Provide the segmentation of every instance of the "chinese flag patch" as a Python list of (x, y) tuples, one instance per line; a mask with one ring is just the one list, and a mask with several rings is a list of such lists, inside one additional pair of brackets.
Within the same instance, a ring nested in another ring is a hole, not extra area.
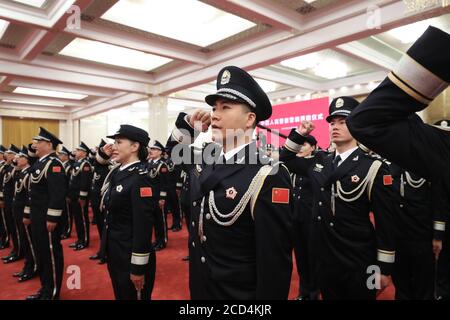
[(273, 188), (272, 191), (272, 203), (279, 203), (288, 204), (289, 202), (289, 189), (283, 188)]
[(384, 175), (383, 178), (383, 184), (386, 186), (392, 185), (393, 181), (393, 179), (391, 175)]
[(56, 166), (52, 168), (52, 172), (56, 173), (60, 173), (61, 171), (61, 167), (60, 166)]
[(152, 188), (150, 187), (141, 187), (140, 190), (140, 197), (152, 197)]

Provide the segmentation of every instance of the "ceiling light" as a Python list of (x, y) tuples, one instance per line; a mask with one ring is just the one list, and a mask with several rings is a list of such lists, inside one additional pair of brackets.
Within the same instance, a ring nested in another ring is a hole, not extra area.
[(368, 85), (368, 89), (372, 90), (376, 88), (377, 84), (376, 83), (372, 81), (373, 82), (369, 82)]
[(249, 21), (221, 10), (202, 2), (194, 0), (147, 0), (143, 1), (129, 0), (120, 0), (100, 17), (110, 21), (174, 39), (204, 47), (234, 35), (255, 26), (255, 24)]
[(312, 54), (308, 54), (301, 56), (285, 60), (280, 62), (281, 65), (301, 71), (304, 70), (315, 67), (320, 61), (320, 57), (318, 53), (310, 53)]
[(1, 39), (6, 31), (7, 27), (8, 29), (9, 23), (9, 22), (4, 20), (0, 19), (0, 39)]
[(41, 96), (57, 98), (72, 99), (77, 100), (81, 100), (87, 97), (87, 95), (83, 95), (79, 94), (63, 92), (46, 90), (37, 89), (21, 87), (18, 87), (12, 92), (17, 93)]
[(314, 69), (314, 74), (320, 77), (328, 79), (332, 79), (341, 78), (347, 76), (348, 72), (348, 68), (346, 63), (333, 59), (328, 59), (321, 61)]
[(334, 95), (336, 92), (336, 90), (334, 89), (330, 89), (329, 92), (330, 95)]
[(361, 89), (361, 85), (360, 84), (356, 84), (355, 86), (354, 84), (354, 89), (356, 90), (360, 90)]
[(430, 23), (426, 21), (421, 21), (407, 25), (396, 28), (388, 31), (388, 34), (399, 40), (404, 44), (412, 43), (418, 39), (425, 31), (428, 27)]
[(340, 88), (340, 91), (344, 93), (347, 92), (348, 92), (348, 87), (346, 86), (344, 86)]
[(95, 41), (78, 38), (76, 38), (63, 49), (58, 54), (113, 65), (134, 69), (145, 71), (149, 71), (160, 66), (172, 61), (171, 59), (150, 54), (135, 50)]
[(267, 93), (272, 92), (276, 90), (278, 85), (275, 82), (267, 80), (256, 78), (254, 78), (259, 85), (262, 89), (263, 91)]
[(15, 2), (21, 3), (26, 5), (35, 7), (40, 8), (41, 8), (46, 1), (47, 0), (12, 0)]

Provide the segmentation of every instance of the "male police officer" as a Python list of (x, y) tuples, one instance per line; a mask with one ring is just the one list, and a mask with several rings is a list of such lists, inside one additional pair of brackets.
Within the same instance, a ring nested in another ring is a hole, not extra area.
[(155, 214), (154, 222), (155, 230), (155, 239), (154, 248), (158, 251), (163, 249), (167, 246), (168, 238), (167, 225), (165, 209), (168, 191), (167, 190), (169, 183), (169, 170), (166, 162), (162, 158), (162, 154), (164, 147), (159, 141), (155, 140), (154, 144), (149, 149), (149, 157), (150, 159), (147, 166), (148, 172), (155, 174), (152, 178), (158, 180), (160, 192), (159, 193), (159, 207)]
[[(91, 185), (90, 200), (92, 209), (96, 223), (100, 239), (100, 241), (103, 237), (104, 219), (105, 219), (103, 210), (100, 206), (101, 198), (101, 191), (104, 181), (106, 177), (109, 172), (110, 163), (107, 156), (103, 153), (102, 149), (106, 144), (105, 140), (101, 139), (101, 141), (98, 147), (93, 164), (94, 169), (92, 181)], [(101, 247), (95, 255), (89, 257), (89, 259), (94, 260), (100, 259), (100, 264), (102, 264), (105, 262), (104, 255), (101, 251)]]
[[(8, 247), (9, 245), (9, 235), (7, 230), (6, 219), (3, 206), (0, 206), (0, 249), (4, 249)], [(5, 166), (6, 162), (5, 161), (5, 154), (6, 148), (2, 145), (0, 145), (0, 185), (3, 180), (4, 173), (3, 173)], [(2, 186), (0, 186), (0, 197), (3, 196), (2, 193)]]
[[(297, 271), (299, 275), (299, 285), (300, 293), (297, 300), (317, 300), (319, 292), (316, 274), (315, 253), (312, 249), (313, 244), (312, 237), (313, 218), (312, 214), (313, 200), (313, 191), (310, 179), (306, 176), (295, 173), (291, 173), (291, 177), (293, 184), (293, 191), (295, 203), (294, 228), (294, 250), (296, 257)], [(315, 153), (317, 145), (317, 141), (312, 135), (305, 137), (305, 141), (297, 155), (299, 157), (313, 157)]]
[(25, 214), (29, 214), (31, 219), (24, 219), (24, 224), (27, 226), (31, 224), (40, 275), (41, 289), (35, 294), (27, 297), (28, 300), (37, 300), (58, 299), (60, 292), (62, 281), (64, 261), (60, 235), (61, 231), (58, 223), (62, 213), (65, 203), (65, 198), (67, 190), (67, 185), (65, 173), (63, 165), (56, 156), (55, 151), (58, 145), (62, 143), (56, 136), (41, 127), (38, 135), (34, 138), (33, 146), (39, 159), (34, 164), (32, 168), (30, 177), (29, 204), (24, 210)]
[[(61, 234), (62, 239), (66, 239), (70, 237), (73, 223), (73, 215), (70, 213), (68, 200), (66, 198), (66, 204), (63, 210), (60, 223), (61, 224), (62, 236)], [(62, 146), (61, 150), (57, 153), (59, 160), (63, 163), (67, 179), (67, 183), (69, 183), (71, 172), (71, 168), (74, 161), (70, 160), (70, 151), (64, 146)]]
[[(336, 154), (318, 152), (313, 158), (300, 158), (295, 156), (314, 127), (310, 121), (303, 121), (298, 129), (292, 130), (279, 159), (285, 162), (291, 171), (309, 176), (314, 190), (315, 246), (318, 257), (318, 269), (319, 285), (324, 299), (375, 299), (377, 287), (383, 290), (387, 287), (395, 258), (393, 220), (391, 202), (393, 196), (392, 181), (387, 165), (366, 155), (358, 146), (346, 127), (346, 118), (359, 103), (351, 97), (339, 97), (332, 101), (329, 108), (329, 115), (326, 120), (330, 123), (330, 138), (336, 145)], [(376, 271), (382, 271), (379, 285), (369, 286), (369, 277)], [(374, 212), (376, 224), (376, 231), (370, 220), (370, 211)]]
[(13, 162), (15, 157), (20, 151), (15, 145), (11, 144), (10, 148), (5, 153), (7, 157), (5, 167), (3, 170), (3, 179), (0, 183), (1, 184), (0, 191), (2, 194), (0, 197), (0, 208), (3, 204), (7, 229), (12, 240), (13, 244), (13, 248), (9, 255), (5, 257), (2, 257), (4, 263), (9, 263), (17, 261), (23, 257), (23, 253), (21, 250), (17, 226), (13, 217), (12, 206), (14, 194), (14, 177), (16, 173), (15, 166)]
[(272, 108), (269, 99), (254, 79), (246, 71), (234, 66), (227, 66), (219, 72), (217, 80), (217, 92), (205, 98), (206, 102), (213, 107), (212, 117), (208, 111), (198, 110), (192, 115), (180, 114), (169, 141), (169, 146), (181, 143), (173, 148), (171, 154), (174, 161), (180, 153), (191, 156), (193, 149), (188, 146), (201, 131), (206, 131), (211, 123), (213, 138), (220, 146), (213, 152), (206, 146), (199, 155), (203, 160), (196, 166), (188, 158), (182, 161), (187, 171), (194, 173), (190, 182), (192, 225), (190, 240), (190, 291), (192, 299), (286, 299), (288, 295), (292, 266), (292, 244), (291, 240), (293, 205), (289, 174), (286, 168), (280, 165), (272, 166), (263, 162), (264, 158), (259, 156), (256, 141), (251, 141), (256, 123), (269, 118), (272, 112)]
[(89, 226), (90, 228), (88, 213), (86, 209), (86, 201), (87, 201), (92, 179), (92, 167), (87, 158), (87, 156), (90, 150), (83, 141), (76, 149), (76, 158), (77, 162), (73, 165), (69, 182), (69, 190), (68, 194), (69, 200), (69, 206), (71, 214), (73, 214), (76, 226), (78, 239), (75, 245), (70, 245), (76, 250), (82, 250), (89, 246)]
[[(419, 176), (442, 188), (442, 201), (448, 201), (450, 194), (450, 172), (448, 168), (450, 161), (450, 132), (445, 128), (441, 128), (425, 124), (415, 113), (426, 108), (431, 101), (447, 88), (450, 81), (450, 35), (443, 31), (434, 27), (429, 27), (425, 32), (412, 46), (389, 75), (352, 113), (348, 120), (349, 131), (365, 145), (390, 161), (409, 171), (413, 172)], [(439, 231), (445, 231), (445, 224), (439, 224)]]
[(23, 147), (17, 156), (17, 173), (14, 180), (13, 216), (16, 222), (21, 248), (25, 259), (25, 263), (22, 271), (14, 274), (13, 276), (19, 277), (19, 282), (27, 281), (36, 275), (37, 269), (36, 253), (34, 249), (30, 227), (23, 223), (24, 218), (29, 219), (29, 214), (24, 214), (26, 203), (28, 202), (29, 192), (29, 183), (31, 170), (30, 163), (30, 157), (28, 154), (28, 148), (24, 146)]

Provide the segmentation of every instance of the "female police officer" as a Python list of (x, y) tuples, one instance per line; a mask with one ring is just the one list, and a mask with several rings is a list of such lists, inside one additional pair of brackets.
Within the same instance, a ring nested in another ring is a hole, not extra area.
[[(155, 185), (145, 169), (145, 161), (147, 157), (147, 146), (150, 139), (146, 131), (130, 125), (121, 125), (119, 131), (108, 137), (116, 140), (113, 145), (109, 144), (103, 147), (103, 152), (118, 164), (109, 173), (102, 188), (103, 194), (101, 206), (106, 210), (105, 233), (103, 244), (107, 257), (108, 267), (116, 299), (123, 300), (150, 299), (155, 277), (156, 261), (155, 255), (151, 245), (151, 232), (154, 221), (154, 213), (157, 206)], [(104, 161), (101, 157), (97, 157), (99, 162)]]

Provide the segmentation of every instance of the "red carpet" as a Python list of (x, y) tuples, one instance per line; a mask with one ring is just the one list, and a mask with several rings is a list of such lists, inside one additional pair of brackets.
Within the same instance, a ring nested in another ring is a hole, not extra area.
[[(96, 226), (91, 226), (91, 246), (83, 251), (74, 251), (67, 246), (71, 243), (76, 241), (74, 229), (71, 238), (62, 241), (65, 261), (65, 271), (70, 266), (78, 266), (81, 271), (81, 289), (68, 289), (67, 280), (70, 274), (65, 273), (62, 288), (61, 299), (96, 300), (103, 300), (114, 299), (113, 293), (106, 265), (98, 265), (96, 261), (88, 260), (89, 256), (94, 255), (98, 249), (99, 239)], [(152, 298), (156, 300), (170, 300), (189, 299), (188, 280), (188, 262), (180, 260), (187, 255), (187, 231), (185, 226), (182, 231), (176, 233), (169, 231), (169, 243), (166, 249), (157, 252), (157, 269), (155, 285)], [(8, 290), (0, 290), (0, 300), (22, 300), (28, 295), (36, 292), (40, 287), (38, 277), (23, 283), (18, 283), (16, 278), (11, 277), (13, 273), (21, 270), (23, 266), (23, 260), (7, 265), (0, 263), (0, 279), (1, 287)], [(294, 262), (294, 268), (290, 290), (289, 299), (294, 299), (298, 292), (298, 277)], [(394, 288), (390, 287), (378, 298), (383, 299), (393, 299), (394, 293)], [(10, 249), (0, 250), (0, 256), (5, 256), (9, 254)]]

